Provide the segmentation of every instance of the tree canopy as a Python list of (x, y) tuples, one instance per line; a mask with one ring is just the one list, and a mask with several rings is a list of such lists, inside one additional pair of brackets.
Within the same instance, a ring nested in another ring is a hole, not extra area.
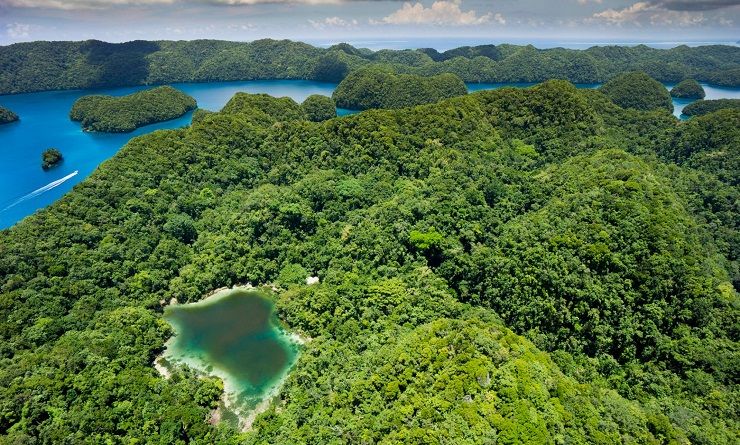
[(716, 111), (724, 109), (740, 109), (740, 99), (716, 99), (712, 100), (699, 100), (688, 105), (682, 110), (682, 114), (689, 116), (700, 116), (715, 112)]
[(692, 79), (687, 79), (682, 81), (672, 88), (670, 92), (670, 95), (675, 98), (694, 99), (703, 99), (706, 95), (703, 88), (696, 80)]
[(396, 74), (380, 69), (363, 69), (351, 73), (339, 84), (333, 94), (333, 98), (339, 107), (356, 110), (364, 110), (374, 108), (400, 108), (436, 102), (443, 99), (467, 94), (467, 88), (465, 84), (458, 76), (451, 74), (444, 74), (428, 77), (405, 74)]
[(304, 101), (301, 105), (306, 114), (308, 120), (315, 122), (321, 122), (333, 118), (337, 116), (336, 110), (336, 106), (332, 98), (321, 95), (312, 95), (307, 98)]
[(339, 82), (350, 72), (368, 66), (379, 65), (394, 72), (427, 76), (443, 73), (454, 73), (467, 82), (539, 82), (554, 78), (566, 79), (576, 83), (602, 83), (619, 74), (632, 71), (643, 71), (661, 82), (676, 83), (688, 78), (725, 86), (740, 86), (740, 47), (720, 45), (689, 47), (684, 45), (669, 49), (657, 49), (642, 45), (633, 47), (615, 46), (598, 46), (582, 50), (558, 48), (545, 49), (507, 44), (459, 47), (440, 53), (431, 49), (373, 51), (342, 44), (321, 48), (294, 41), (264, 39), (251, 42), (232, 42), (212, 40), (178, 41), (137, 41), (122, 43), (109, 43), (93, 40), (78, 42), (24, 42), (0, 47), (0, 94), (63, 89), (72, 89), (193, 82), (263, 79), (305, 79)]
[(619, 75), (602, 85), (599, 90), (612, 100), (616, 104), (624, 108), (630, 108), (640, 110), (645, 110), (666, 109), (672, 112), (673, 106), (670, 94), (662, 84), (643, 72), (633, 72)]
[[(740, 234), (738, 164), (711, 161), (740, 146), (736, 111), (725, 110), (682, 123), (664, 110), (643, 111), (617, 106), (600, 91), (580, 90), (566, 81), (550, 81), (532, 88), (483, 91), (410, 108), (373, 111), (311, 123), (302, 106), (286, 98), (238, 93), (221, 112), (203, 114), (188, 128), (153, 132), (133, 140), (59, 201), (0, 233), (0, 439), (12, 443), (409, 443), (734, 444), (738, 442), (737, 389)], [(224, 389), (217, 378), (198, 377), (188, 367), (176, 367), (166, 380), (151, 365), (173, 331), (162, 318), (162, 300), (197, 301), (213, 289), (247, 282), (273, 284), (277, 315), (285, 328), (309, 338), (280, 391), (246, 433), (205, 421)], [(309, 287), (299, 278), (307, 273), (321, 281)]]
[(161, 86), (155, 88), (138, 92), (122, 97), (95, 95), (84, 96), (75, 101), (70, 112), (70, 119), (81, 122), (84, 131), (92, 131), (117, 133), (122, 132), (130, 132), (142, 126), (176, 118), (196, 108), (196, 102), (193, 98), (174, 88), (167, 86)]

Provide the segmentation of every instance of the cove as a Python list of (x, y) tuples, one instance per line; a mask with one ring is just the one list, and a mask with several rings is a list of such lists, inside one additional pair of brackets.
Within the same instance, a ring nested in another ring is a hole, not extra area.
[(273, 304), (265, 292), (253, 289), (236, 288), (223, 290), (197, 303), (167, 306), (163, 318), (173, 326), (175, 334), (167, 343), (161, 361), (170, 367), (174, 364), (186, 364), (200, 373), (220, 377), (224, 383), (225, 398), (221, 408), (221, 419), (241, 428), (249, 427), (250, 414), (256, 414), (261, 402), (269, 400), (275, 393), (298, 356), (299, 342), (280, 328), (275, 316)]

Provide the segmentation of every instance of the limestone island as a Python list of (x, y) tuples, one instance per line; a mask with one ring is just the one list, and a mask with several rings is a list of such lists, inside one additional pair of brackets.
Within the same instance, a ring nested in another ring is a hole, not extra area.
[(426, 77), (409, 74), (396, 74), (380, 68), (366, 68), (350, 73), (337, 87), (332, 96), (338, 107), (354, 110), (381, 109), (394, 109), (438, 102), (444, 99), (467, 94), (467, 87), (459, 76), (449, 73)]
[(1, 106), (0, 107), (0, 125), (9, 123), (14, 122), (19, 120), (19, 118), (17, 114), (10, 110)]
[(686, 79), (677, 84), (670, 92), (670, 95), (675, 98), (686, 99), (703, 99), (706, 94), (703, 88), (696, 80), (692, 79)]
[(688, 105), (681, 112), (686, 116), (699, 116), (704, 115), (725, 109), (740, 109), (740, 99), (718, 99), (714, 100), (699, 100)]
[(47, 170), (55, 166), (60, 163), (63, 159), (62, 153), (58, 149), (54, 148), (49, 148), (42, 153), (42, 169)]
[(133, 131), (142, 126), (169, 120), (179, 117), (196, 108), (196, 100), (177, 89), (167, 86), (162, 86), (148, 90), (137, 92), (126, 96), (118, 97), (103, 95), (93, 95), (83, 96), (75, 102), (70, 112), (70, 119), (81, 122), (84, 131), (89, 131), (116, 133), (124, 133)]

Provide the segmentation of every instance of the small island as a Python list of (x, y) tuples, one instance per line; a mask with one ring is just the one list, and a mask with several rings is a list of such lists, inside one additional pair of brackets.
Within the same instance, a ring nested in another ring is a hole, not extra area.
[(703, 99), (706, 95), (703, 88), (696, 80), (692, 79), (685, 79), (679, 83), (670, 91), (670, 95), (675, 98), (686, 99)]
[(376, 108), (395, 109), (437, 102), (444, 99), (467, 94), (467, 87), (461, 78), (454, 74), (447, 73), (428, 77), (406, 74), (397, 74), (378, 68), (371, 68), (356, 71), (349, 74), (338, 86), (333, 95), (335, 102), (338, 107), (356, 110), (363, 110)]
[(699, 100), (686, 106), (681, 112), (686, 116), (700, 116), (724, 109), (740, 109), (740, 99), (718, 99), (716, 100)]
[(635, 109), (645, 111), (659, 109), (663, 109), (673, 112), (673, 104), (669, 93), (663, 85), (659, 82), (643, 72), (628, 72), (612, 78), (598, 89), (603, 93), (617, 105), (626, 109)]
[(301, 106), (305, 112), (308, 120), (315, 122), (320, 122), (337, 117), (335, 102), (330, 97), (314, 94), (305, 99)]
[(174, 88), (167, 86), (162, 86), (153, 89), (142, 91), (121, 97), (98, 95), (83, 96), (75, 102), (70, 112), (70, 119), (81, 122), (84, 131), (90, 131), (116, 133), (130, 132), (142, 126), (173, 119), (179, 117), (196, 108), (197, 104), (193, 98)]
[(55, 166), (60, 163), (63, 159), (62, 153), (58, 149), (54, 148), (49, 148), (42, 153), (42, 169), (47, 170)]
[(0, 107), (0, 124), (5, 124), (17, 121), (19, 120), (19, 118), (17, 114), (10, 110), (1, 106)]

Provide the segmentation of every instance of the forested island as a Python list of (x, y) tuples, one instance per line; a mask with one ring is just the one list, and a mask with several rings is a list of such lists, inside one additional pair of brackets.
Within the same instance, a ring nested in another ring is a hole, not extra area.
[(696, 80), (692, 79), (687, 79), (682, 81), (672, 88), (670, 92), (670, 95), (675, 98), (690, 99), (703, 99), (706, 94), (703, 88)]
[[(738, 444), (737, 338), (740, 222), (737, 182), (740, 110), (723, 110), (679, 123), (660, 98), (639, 105), (621, 100), (632, 93), (654, 99), (653, 83), (640, 75), (640, 83), (583, 91), (566, 81), (550, 81), (532, 88), (483, 91), (413, 108), (370, 111), (320, 122), (292, 99), (239, 93), (219, 112), (199, 112), (190, 128), (155, 132), (136, 138), (56, 203), (0, 233), (0, 432), (7, 443), (405, 443), (506, 444), (561, 443)], [(284, 328), (309, 338), (280, 392), (246, 432), (206, 422), (222, 395), (221, 381), (178, 366), (167, 379), (158, 374), (152, 363), (173, 331), (162, 318), (163, 301), (194, 302), (215, 289), (244, 283), (270, 283), (278, 290), (270, 294)], [(431, 57), (415, 51), (372, 57)], [(306, 286), (308, 276), (320, 277), (320, 283)]]
[(456, 75), (447, 73), (428, 77), (405, 74), (396, 74), (375, 68), (355, 71), (351, 73), (339, 84), (334, 92), (333, 97), (338, 107), (356, 110), (365, 110), (375, 108), (393, 109), (437, 102), (444, 99), (467, 94), (467, 88), (464, 82)]
[(612, 100), (616, 104), (624, 108), (628, 108), (645, 111), (660, 109), (665, 109), (669, 111), (673, 111), (673, 103), (670, 94), (662, 84), (643, 72), (632, 72), (619, 75), (602, 85), (599, 90)]
[(60, 163), (63, 159), (63, 155), (58, 149), (54, 148), (50, 148), (42, 151), (41, 161), (41, 165), (43, 170), (47, 170), (55, 166)]
[(75, 121), (79, 121), (85, 131), (109, 132), (113, 133), (130, 132), (142, 126), (177, 118), (196, 108), (196, 102), (193, 98), (174, 88), (167, 86), (162, 86), (121, 97), (94, 95), (83, 96), (74, 103), (70, 113), (70, 118)]
[(372, 65), (380, 65), (395, 72), (428, 76), (443, 73), (454, 73), (467, 82), (505, 83), (518, 82), (539, 82), (554, 78), (563, 78), (575, 83), (602, 83), (623, 72), (642, 71), (663, 83), (676, 83), (688, 78), (723, 86), (740, 86), (740, 48), (735, 46), (713, 45), (692, 48), (684, 45), (669, 49), (657, 49), (646, 46), (603, 46), (580, 50), (559, 48), (538, 49), (531, 45), (521, 46), (506, 44), (456, 48), (442, 53), (430, 49), (373, 51), (342, 44), (321, 48), (294, 41), (265, 39), (251, 42), (232, 42), (212, 40), (178, 41), (135, 41), (124, 43), (108, 43), (95, 40), (76, 42), (31, 42), (0, 46), (0, 94), (62, 89), (81, 89), (120, 86), (261, 79), (306, 79), (339, 82), (350, 72)]
[(687, 116), (699, 116), (714, 112), (723, 109), (740, 109), (740, 99), (715, 99), (713, 100), (700, 100), (687, 105), (682, 111), (683, 114)]
[(18, 115), (12, 111), (8, 109), (1, 106), (0, 107), (0, 125), (18, 121), (19, 119)]

